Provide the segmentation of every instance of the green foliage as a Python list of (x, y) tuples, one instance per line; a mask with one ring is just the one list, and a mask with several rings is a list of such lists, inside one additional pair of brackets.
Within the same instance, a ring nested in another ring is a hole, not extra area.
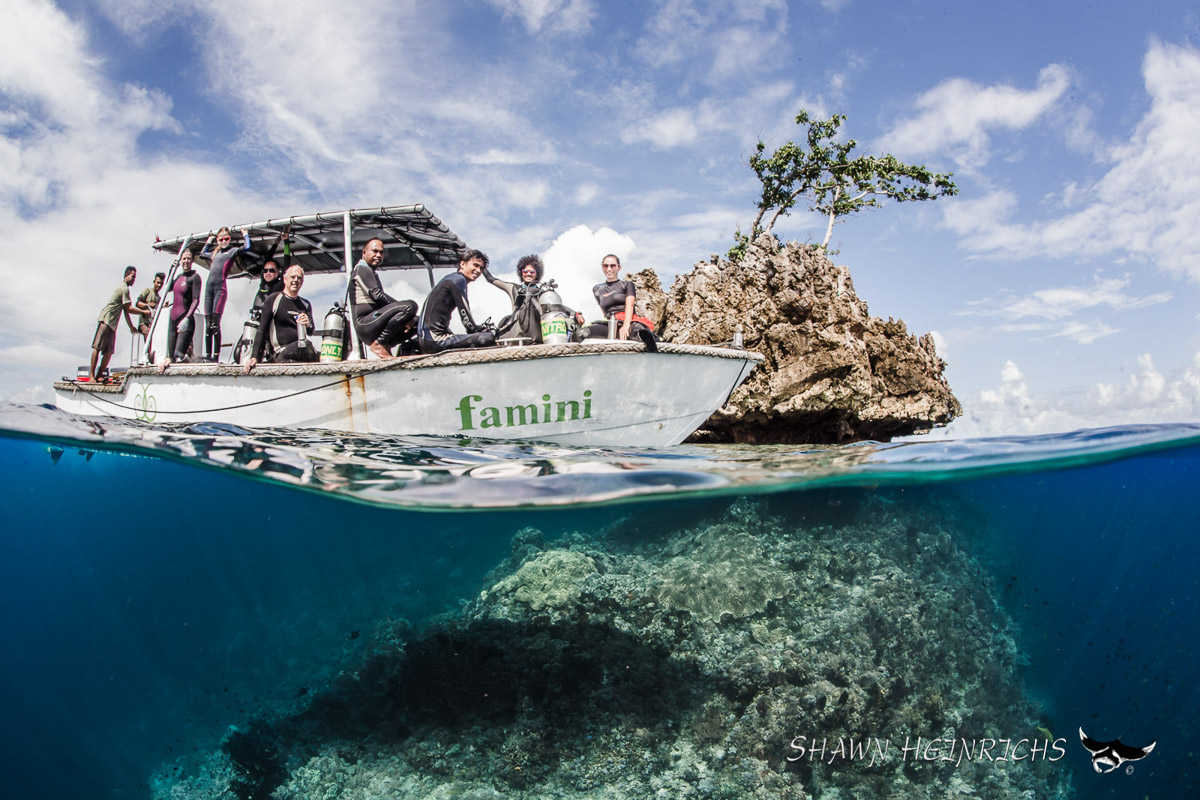
[[(837, 141), (836, 136), (846, 116), (835, 114), (827, 120), (813, 119), (802, 109), (795, 119), (798, 125), (807, 126), (805, 147), (789, 141), (767, 156), (765, 143), (760, 140), (748, 162), (762, 183), (762, 194), (758, 204), (758, 212), (749, 234), (735, 233), (735, 246), (729, 252), (730, 260), (738, 260), (745, 252), (748, 243), (763, 233), (770, 233), (776, 221), (790, 212), (801, 198), (807, 199), (810, 210), (824, 214), (829, 219), (825, 236), (820, 246), (827, 247), (835, 224), (843, 217), (867, 207), (880, 207), (885, 199), (901, 202), (936, 199), (941, 196), (957, 194), (958, 189), (951, 179), (953, 173), (937, 174), (922, 165), (905, 164), (892, 155), (850, 157), (857, 145), (857, 140)], [(771, 217), (765, 226), (761, 222), (769, 212)]]

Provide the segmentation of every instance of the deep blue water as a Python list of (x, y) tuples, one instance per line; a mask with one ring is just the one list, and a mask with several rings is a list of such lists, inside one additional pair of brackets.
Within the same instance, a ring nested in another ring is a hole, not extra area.
[[(192, 429), (187, 448), (137, 428), (94, 435), (52, 411), (21, 409), (0, 421), (13, 435), (0, 437), (4, 527), (0, 539), (0, 740), (5, 798), (148, 798), (150, 773), (183, 753), (213, 750), (227, 730), (264, 711), (297, 705), (353, 660), (382, 619), (405, 619), (417, 627), (479, 592), (484, 575), (508, 555), (513, 534), (531, 524), (548, 535), (595, 531), (632, 512), (647, 526), (665, 526), (700, 509), (721, 509), (743, 492), (762, 494), (780, 512), (797, 516), (834, 498), (843, 507), (874, 497), (927, 512), (952, 512), (962, 538), (991, 573), (1004, 606), (1019, 624), (1027, 690), (1043, 706), (1043, 722), (1068, 748), (1059, 768), (1073, 770), (1078, 797), (1195, 797), (1200, 699), (1200, 540), (1200, 450), (1193, 427), (1084, 432), (1067, 437), (898, 447), (577, 452), (459, 442), (358, 442), (314, 466), (302, 463), (305, 444)], [(1076, 737), (1079, 726), (1096, 739), (1158, 745), (1131, 773), (1095, 774)], [(466, 500), (505, 505), (515, 497), (519, 509), (450, 509)], [(263, 480), (264, 466), (242, 457), (252, 450), (283, 479)]]

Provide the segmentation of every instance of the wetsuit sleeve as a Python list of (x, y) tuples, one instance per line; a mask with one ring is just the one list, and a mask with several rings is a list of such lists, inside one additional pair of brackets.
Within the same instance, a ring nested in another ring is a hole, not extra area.
[(502, 290), (509, 296), (510, 302), (515, 305), (519, 287), (512, 283), (495, 278), (490, 272), (488, 268), (484, 267), (482, 271), (483, 277), (492, 285)]
[(480, 328), (473, 319), (467, 302), (466, 293), (467, 281), (459, 272), (451, 278), (458, 278), (450, 282), (451, 295), (458, 310), (465, 329), (467, 333), (476, 333)]
[(191, 294), (191, 302), (187, 310), (181, 318), (191, 318), (196, 312), (199, 306), (202, 294), (202, 281), (198, 273), (193, 270), (188, 280), (191, 285), (190, 296)]
[(263, 305), (264, 313), (260, 319), (251, 351), (251, 357), (263, 361), (263, 351), (268, 338), (269, 327), (274, 324), (274, 318), (275, 300), (279, 293), (268, 295)]
[(316, 329), (315, 322), (315, 316), (310, 302), (302, 298), (298, 298), (299, 302), (303, 307), (310, 320), (306, 328), (307, 331), (310, 336), (314, 334)]
[[(390, 304), (397, 301), (385, 292), (378, 278), (377, 272), (364, 263), (356, 267), (356, 275), (367, 290), (368, 295), (374, 305), (379, 306)], [(363, 303), (363, 298), (356, 298), (356, 303)]]

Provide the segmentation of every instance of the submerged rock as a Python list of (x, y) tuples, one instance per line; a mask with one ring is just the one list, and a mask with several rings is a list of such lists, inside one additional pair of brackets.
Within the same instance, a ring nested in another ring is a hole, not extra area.
[(766, 359), (693, 437), (693, 441), (761, 443), (834, 443), (870, 439), (884, 441), (949, 423), (963, 412), (944, 377), (945, 362), (937, 356), (932, 335), (911, 336), (903, 321), (869, 316), (867, 304), (858, 298), (847, 267), (834, 265), (819, 247), (792, 243), (783, 245), (763, 235), (737, 264), (715, 257), (676, 279), (665, 299), (643, 272), (630, 276), (645, 296), (644, 313), (658, 323), (656, 329), (665, 341), (689, 344), (729, 344), (740, 326), (746, 348), (765, 354)]
[[(1013, 623), (998, 603), (991, 580), (966, 547), (959, 518), (921, 502), (910, 489), (850, 503), (837, 491), (807, 493), (805, 506), (773, 511), (768, 502), (742, 499), (665, 531), (630, 520), (603, 532), (560, 536), (543, 550), (526, 546), (542, 538), (529, 528), (516, 534), (513, 551), (462, 610), (351, 665), (301, 713), (282, 714), (269, 725), (271, 763), (286, 763), (286, 775), (272, 781), (274, 800), (401, 798), (706, 798), (732, 800), (751, 798), (1069, 798), (1069, 770), (1042, 757), (999, 762), (978, 756), (982, 742), (1037, 737), (1037, 711), (1024, 695)], [(232, 785), (227, 752), (217, 752), (192, 776), (158, 788), (156, 798), (229, 797)], [(946, 741), (931, 759), (901, 752), (918, 739)], [(880, 758), (855, 756), (847, 742), (888, 744)], [(942, 760), (951, 739), (971, 748), (971, 755)]]

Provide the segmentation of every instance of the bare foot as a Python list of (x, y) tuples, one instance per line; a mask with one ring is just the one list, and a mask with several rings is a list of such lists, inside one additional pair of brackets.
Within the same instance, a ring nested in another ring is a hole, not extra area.
[(171, 363), (171, 359), (167, 358), (159, 367), (158, 371), (160, 374), (165, 372), (168, 366), (169, 367)]
[(388, 349), (383, 346), (376, 341), (369, 344), (369, 349), (381, 359), (387, 360), (395, 358)]

